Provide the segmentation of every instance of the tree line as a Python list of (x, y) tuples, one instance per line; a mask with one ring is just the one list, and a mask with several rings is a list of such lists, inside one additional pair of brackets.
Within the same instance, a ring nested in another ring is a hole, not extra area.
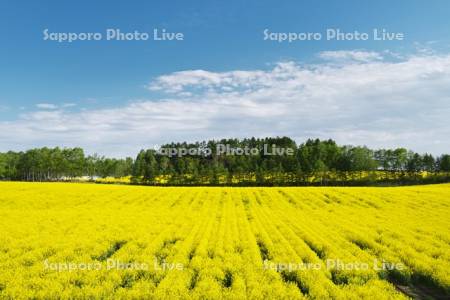
[[(310, 139), (298, 146), (293, 139), (286, 137), (260, 139), (252, 138), (240, 140), (236, 139), (225, 139), (218, 141), (212, 141), (192, 143), (175, 143), (163, 145), (162, 149), (212, 149), (212, 154), (203, 156), (201, 155), (167, 156), (154, 149), (141, 150), (134, 163), (132, 171), (132, 182), (143, 184), (158, 184), (157, 178), (167, 178), (167, 183), (175, 185), (193, 184), (234, 185), (294, 185), (354, 183), (367, 184), (374, 182), (392, 182), (407, 183), (433, 181), (437, 182), (448, 181), (450, 168), (450, 155), (445, 154), (438, 157), (426, 153), (421, 154), (402, 148), (373, 150), (363, 146), (338, 146), (334, 140)], [(229, 145), (234, 148), (252, 148), (263, 149), (265, 145), (275, 146), (281, 148), (293, 149), (292, 155), (268, 155), (261, 151), (255, 155), (219, 155), (216, 150), (218, 145)], [(424, 171), (431, 173), (425, 178), (419, 175)]]
[[(436, 157), (428, 153), (422, 154), (402, 148), (373, 150), (363, 146), (338, 145), (332, 140), (310, 139), (299, 145), (293, 140), (287, 137), (270, 138), (227, 139), (188, 143), (173, 143), (164, 145), (159, 149), (141, 150), (135, 159), (129, 157), (124, 159), (108, 158), (95, 154), (86, 156), (82, 148), (46, 148), (33, 149), (23, 152), (14, 152), (0, 153), (0, 179), (7, 180), (42, 181), (67, 180), (82, 177), (93, 179), (97, 177), (120, 177), (131, 176), (131, 183), (137, 184), (200, 185), (298, 185), (321, 184), (369, 184), (374, 182), (415, 183), (448, 181), (450, 169), (450, 155), (444, 154)], [(220, 153), (220, 145), (226, 145), (230, 149), (258, 149), (244, 154), (238, 153)], [(266, 148), (271, 151), (275, 149), (291, 149), (291, 152), (266, 153)], [(164, 149), (176, 149), (177, 155), (168, 155)], [(199, 149), (199, 151), (181, 151), (184, 149)], [(421, 175), (424, 171), (428, 172), (426, 177)]]
[(4, 153), (0, 153), (0, 179), (7, 180), (40, 181), (45, 181), (68, 180), (85, 176), (90, 178), (111, 176), (118, 177), (126, 176), (131, 174), (133, 159), (131, 158), (122, 159), (108, 158), (96, 154), (86, 156), (82, 148), (45, 148), (31, 149), (24, 152), (15, 152), (11, 151)]

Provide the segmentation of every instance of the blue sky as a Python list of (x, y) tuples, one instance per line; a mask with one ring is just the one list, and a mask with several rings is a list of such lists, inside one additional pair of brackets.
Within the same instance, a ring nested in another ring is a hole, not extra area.
[[(360, 1), (234, 1), (116, 1), (4, 1), (0, 1), (0, 129), (13, 133), (0, 135), (0, 151), (47, 145), (72, 146), (78, 144), (89, 150), (116, 156), (133, 155), (141, 148), (170, 141), (253, 135), (290, 135), (299, 140), (312, 136), (336, 138), (338, 142), (383, 147), (405, 146), (425, 152), (443, 152), (450, 148), (445, 136), (448, 126), (437, 112), (447, 112), (449, 108), (445, 85), (448, 75), (446, 67), (450, 38), (450, 3), (446, 1), (378, 1), (371, 4)], [(393, 86), (398, 93), (390, 100), (388, 91), (379, 91), (372, 95), (358, 94), (360, 87), (347, 91), (348, 95), (332, 93), (313, 97), (297, 87), (304, 86), (317, 90), (342, 89), (334, 83), (315, 85), (316, 77), (348, 76), (342, 71), (367, 73), (363, 69), (371, 70), (368, 76), (382, 76), (378, 72), (390, 69), (418, 75), (402, 78), (411, 86), (401, 94), (399, 86)], [(76, 41), (69, 44), (43, 40), (43, 31), (46, 27), (52, 32), (103, 32), (108, 28), (117, 28), (124, 32), (130, 31), (151, 32), (155, 28), (184, 34), (184, 41)], [(345, 32), (370, 32), (375, 28), (404, 33), (404, 41), (306, 41), (287, 43), (263, 40), (263, 29), (273, 32), (323, 32), (328, 28), (339, 28)], [(421, 137), (408, 135), (421, 116), (438, 128), (432, 138), (421, 141)], [(276, 72), (280, 72), (298, 84), (287, 96), (269, 89), (269, 85), (286, 83)], [(418, 63), (436, 67), (430, 70), (433, 79), (424, 80), (424, 70)], [(361, 105), (347, 117), (355, 103), (341, 100), (345, 95), (357, 103), (370, 103), (373, 106)], [(370, 128), (364, 125), (360, 116), (368, 113), (372, 116)], [(417, 90), (411, 105), (398, 99), (408, 98), (410, 90)], [(427, 108), (420, 106), (421, 101), (428, 101), (431, 96), (438, 99)], [(389, 124), (396, 124), (404, 131), (391, 133)], [(319, 112), (325, 103), (337, 111)], [(316, 120), (327, 120), (336, 126), (325, 126)], [(241, 70), (248, 79), (245, 84), (239, 79)], [(292, 116), (287, 108), (293, 106), (297, 114)], [(243, 112), (239, 117), (232, 113), (233, 108)], [(309, 76), (302, 73), (305, 68), (311, 68)], [(186, 111), (184, 107), (194, 107), (200, 110)], [(389, 112), (382, 110), (387, 105), (393, 105)], [(185, 82), (174, 89), (181, 79)], [(223, 105), (230, 108), (229, 115)]]

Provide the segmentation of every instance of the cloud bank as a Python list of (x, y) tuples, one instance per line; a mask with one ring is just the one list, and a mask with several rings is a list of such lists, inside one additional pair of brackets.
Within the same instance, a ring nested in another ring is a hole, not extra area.
[(163, 75), (154, 79), (147, 87), (151, 91), (160, 91), (166, 96), (155, 99), (131, 101), (119, 107), (74, 111), (63, 105), (59, 106), (39, 105), (37, 110), (22, 115), (14, 121), (0, 122), (0, 151), (23, 149), (39, 146), (83, 146), (87, 151), (116, 156), (135, 155), (139, 149), (167, 142), (187, 140), (192, 141), (212, 138), (286, 135), (301, 141), (311, 137), (332, 138), (343, 144), (366, 145), (374, 148), (403, 146), (417, 151), (438, 154), (450, 151), (450, 55), (419, 54), (400, 59), (393, 59), (384, 53), (359, 51), (328, 51), (319, 53), (319, 62), (312, 64), (302, 64), (292, 61), (279, 62), (267, 70), (236, 70), (225, 72), (214, 72), (203, 70), (189, 70)]

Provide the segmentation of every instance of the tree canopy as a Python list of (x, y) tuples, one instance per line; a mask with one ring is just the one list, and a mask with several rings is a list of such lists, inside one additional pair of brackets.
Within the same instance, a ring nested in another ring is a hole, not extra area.
[[(91, 178), (112, 176), (117, 177), (132, 176), (132, 182), (139, 184), (157, 184), (156, 177), (166, 177), (168, 184), (232, 184), (236, 181), (245, 183), (250, 181), (256, 184), (306, 184), (314, 177), (320, 184), (338, 180), (351, 181), (361, 180), (363, 172), (394, 172), (398, 175), (394, 179), (416, 178), (416, 173), (425, 171), (434, 174), (450, 172), (450, 155), (446, 154), (436, 157), (427, 153), (421, 154), (402, 148), (373, 150), (364, 146), (338, 145), (332, 140), (309, 139), (298, 146), (294, 140), (287, 137), (265, 138), (259, 139), (254, 137), (246, 139), (229, 139), (205, 141), (193, 143), (172, 143), (164, 145), (159, 149), (140, 150), (136, 158), (115, 159), (97, 155), (86, 155), (82, 148), (43, 148), (33, 149), (23, 152), (12, 152), (0, 153), (0, 179), (34, 181), (68, 180), (83, 176)], [(175, 149), (172, 154), (161, 149)], [(278, 149), (292, 149), (288, 154)]]

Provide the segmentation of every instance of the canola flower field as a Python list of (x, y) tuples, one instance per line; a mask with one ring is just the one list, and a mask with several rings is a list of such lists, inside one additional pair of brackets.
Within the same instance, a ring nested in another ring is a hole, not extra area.
[(405, 299), (410, 298), (450, 299), (450, 184), (406, 187), (314, 187), (287, 188), (154, 187), (61, 183), (28, 183), (0, 182), (0, 299)]

